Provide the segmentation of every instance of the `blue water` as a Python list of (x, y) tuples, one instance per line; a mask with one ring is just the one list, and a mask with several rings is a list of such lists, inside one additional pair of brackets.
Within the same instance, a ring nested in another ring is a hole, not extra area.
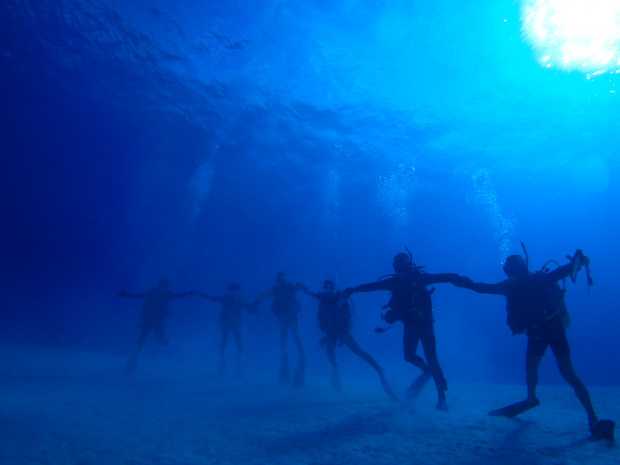
[[(133, 347), (140, 304), (116, 297), (120, 288), (141, 293), (163, 275), (175, 288), (221, 294), (232, 281), (240, 283), (248, 300), (268, 288), (279, 270), (317, 290), (324, 277), (334, 278), (342, 288), (371, 281), (391, 271), (391, 258), (406, 245), (428, 272), (457, 272), (488, 283), (502, 280), (502, 260), (526, 243), (534, 269), (582, 248), (591, 258), (595, 285), (588, 293), (583, 275), (566, 298), (573, 322), (569, 332), (576, 369), (587, 384), (620, 384), (616, 273), (620, 262), (618, 215), (618, 74), (587, 75), (541, 67), (529, 44), (522, 40), (519, 3), (508, 0), (410, 2), (406, 1), (234, 1), (5, 1), (0, 4), (0, 115), (2, 241), (0, 267), (3, 341), (129, 354)], [(505, 324), (504, 300), (441, 285), (434, 295), (440, 360), (449, 380), (522, 383), (524, 338), (513, 338)], [(176, 345), (169, 349), (156, 348), (154, 339), (146, 342), (154, 356), (197, 357), (217, 351), (217, 309), (197, 298), (173, 302), (166, 329)], [(416, 371), (402, 364), (399, 327), (378, 337), (373, 331), (387, 295), (356, 295), (355, 337), (372, 353), (393, 369)], [(244, 336), (248, 347), (267, 347), (265, 357), (276, 356), (275, 323), (266, 304), (257, 318), (247, 317)], [(302, 333), (316, 373), (327, 371), (327, 363), (316, 342), (315, 303), (305, 299)], [(541, 382), (562, 383), (549, 356), (541, 370)]]

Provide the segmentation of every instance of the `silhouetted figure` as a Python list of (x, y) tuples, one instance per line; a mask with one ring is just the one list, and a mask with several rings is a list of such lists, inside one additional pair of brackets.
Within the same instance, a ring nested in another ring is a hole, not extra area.
[(172, 293), (167, 279), (161, 278), (158, 282), (157, 286), (141, 294), (131, 294), (123, 290), (118, 293), (119, 297), (127, 297), (137, 299), (143, 299), (142, 310), (138, 326), (141, 330), (138, 339), (137, 346), (137, 350), (127, 363), (126, 368), (129, 372), (134, 371), (136, 365), (144, 343), (150, 331), (154, 330), (158, 342), (162, 345), (170, 345), (170, 341), (164, 336), (164, 330), (163, 325), (168, 312), (168, 301), (186, 296), (195, 292)]
[(527, 397), (524, 401), (490, 412), (491, 415), (499, 415), (513, 417), (540, 404), (536, 394), (538, 379), (538, 368), (547, 348), (551, 347), (561, 374), (572, 387), (586, 411), (590, 430), (596, 439), (606, 438), (613, 439), (614, 423), (609, 420), (598, 420), (586, 387), (576, 374), (572, 364), (569, 345), (566, 334), (569, 319), (564, 300), (565, 291), (558, 285), (558, 281), (570, 277), (574, 282), (581, 267), (586, 266), (589, 278), (589, 259), (578, 249), (570, 263), (549, 271), (544, 266), (542, 271), (533, 273), (528, 270), (528, 261), (519, 255), (508, 256), (503, 269), (509, 278), (496, 284), (474, 283), (468, 278), (462, 278), (457, 285), (479, 293), (504, 295), (507, 301), (507, 321), (514, 334), (525, 333), (527, 337), (526, 370)]
[[(447, 384), (437, 358), (431, 295), (434, 289), (427, 289), (428, 285), (436, 283), (452, 283), (460, 277), (456, 274), (429, 274), (422, 271), (422, 267), (416, 266), (412, 261), (410, 253), (399, 253), (394, 257), (393, 264), (394, 274), (374, 282), (346, 289), (344, 294), (348, 296), (355, 292), (366, 292), (382, 290), (391, 292), (391, 298), (385, 307), (390, 309), (382, 318), (390, 324), (400, 320), (404, 325), (403, 342), (404, 356), (405, 360), (420, 368), (423, 372), (411, 385), (407, 390), (406, 397), (412, 399), (418, 396), (432, 375), (438, 392), (437, 410), (447, 410), (446, 396)], [(421, 342), (426, 360), (416, 354), (419, 341)]]
[(318, 327), (326, 334), (321, 340), (321, 344), (326, 347), (327, 355), (332, 367), (332, 374), (331, 383), (334, 390), (341, 391), (341, 380), (335, 353), (336, 346), (340, 343), (345, 345), (356, 355), (372, 366), (379, 375), (382, 387), (391, 400), (398, 400), (385, 376), (384, 371), (368, 353), (361, 349), (351, 334), (352, 320), (352, 311), (348, 300), (341, 291), (337, 290), (334, 281), (328, 279), (323, 282), (323, 292), (317, 293), (304, 289), (302, 290), (319, 301), (319, 310), (317, 316)]
[(196, 295), (209, 300), (221, 303), (221, 310), (218, 319), (221, 329), (220, 357), (218, 370), (219, 374), (226, 374), (227, 370), (225, 360), (225, 352), (228, 336), (231, 332), (237, 344), (238, 354), (236, 369), (236, 374), (242, 377), (244, 370), (242, 357), (243, 351), (243, 347), (240, 330), (244, 307), (250, 313), (255, 313), (255, 307), (251, 304), (243, 301), (241, 297), (241, 291), (240, 286), (236, 284), (230, 285), (226, 294), (222, 296), (215, 296), (197, 292)]
[(303, 387), (304, 383), (306, 362), (306, 358), (298, 329), (298, 324), (301, 308), (301, 303), (297, 298), (297, 292), (302, 290), (305, 286), (300, 283), (293, 283), (288, 281), (285, 272), (279, 272), (276, 276), (276, 284), (270, 289), (261, 295), (255, 300), (254, 305), (258, 305), (263, 300), (272, 298), (272, 310), (280, 325), (280, 337), (281, 359), (279, 379), (281, 384), (287, 384), (290, 380), (290, 376), (288, 359), (286, 347), (289, 330), (291, 332), (298, 352), (299, 360), (293, 379), (293, 387)]

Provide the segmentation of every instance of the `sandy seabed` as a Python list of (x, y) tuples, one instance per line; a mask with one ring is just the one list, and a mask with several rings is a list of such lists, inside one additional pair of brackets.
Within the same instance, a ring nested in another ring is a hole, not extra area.
[[(389, 402), (374, 379), (343, 379), (343, 392), (330, 391), (328, 378), (309, 377), (303, 389), (295, 389), (246, 375), (242, 378), (170, 367), (171, 363), (146, 358), (132, 376), (123, 372), (124, 359), (107, 355), (37, 347), (0, 346), (0, 465), (113, 464), (122, 465), (213, 464), (355, 464), (553, 464), (620, 464), (620, 451), (615, 442), (590, 440), (584, 412), (569, 386), (540, 387), (541, 406), (514, 419), (487, 416), (487, 411), (522, 398), (524, 386), (455, 384), (449, 387), (449, 412), (435, 411), (435, 395), (430, 384), (415, 403)], [(619, 387), (593, 387), (589, 388), (599, 415), (604, 418), (620, 419)]]

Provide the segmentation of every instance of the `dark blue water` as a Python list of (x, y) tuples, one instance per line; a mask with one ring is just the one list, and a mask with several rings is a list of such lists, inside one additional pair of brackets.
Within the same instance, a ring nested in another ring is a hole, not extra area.
[[(280, 1), (195, 2), (5, 1), (0, 5), (0, 116), (2, 241), (0, 267), (2, 307), (1, 337), (6, 341), (128, 354), (133, 348), (140, 303), (117, 298), (120, 288), (140, 293), (165, 275), (177, 290), (197, 289), (218, 295), (236, 281), (250, 300), (270, 286), (279, 270), (317, 290), (324, 277), (334, 278), (342, 288), (374, 280), (391, 271), (391, 258), (407, 245), (429, 272), (457, 272), (488, 283), (502, 280), (502, 260), (526, 242), (534, 269), (552, 258), (562, 262), (579, 247), (591, 257), (595, 285), (588, 294), (583, 275), (569, 290), (567, 301), (574, 322), (569, 330), (575, 365), (587, 384), (620, 384), (616, 275), (620, 261), (618, 216), (618, 74), (604, 74), (588, 80), (583, 73), (542, 68), (520, 33), (519, 4), (509, 1), (370, 2)], [(503, 299), (440, 285), (434, 295), (440, 359), (449, 380), (521, 382), (525, 339), (512, 337), (506, 325)], [(217, 352), (217, 307), (189, 297), (172, 304), (167, 330), (176, 345), (168, 350), (150, 347), (155, 355), (196, 356)], [(356, 295), (356, 338), (387, 365), (402, 363), (399, 327), (379, 336), (373, 332), (388, 295)], [(258, 317), (245, 320), (246, 346), (267, 347), (265, 357), (276, 355), (275, 322), (266, 304)], [(327, 368), (314, 328), (315, 302), (305, 300), (302, 333), (317, 372)], [(561, 382), (550, 359), (540, 381)]]

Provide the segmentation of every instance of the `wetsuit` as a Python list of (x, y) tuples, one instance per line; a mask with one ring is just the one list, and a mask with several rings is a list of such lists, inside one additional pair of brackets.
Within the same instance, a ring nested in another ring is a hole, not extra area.
[(318, 327), (326, 334), (324, 340), (328, 358), (333, 368), (332, 381), (332, 388), (340, 391), (341, 385), (335, 351), (338, 342), (345, 345), (355, 354), (372, 366), (379, 375), (382, 386), (388, 396), (393, 400), (397, 399), (384, 374), (383, 370), (370, 354), (360, 348), (351, 333), (352, 314), (349, 302), (342, 292), (325, 292), (317, 293), (304, 291), (309, 295), (319, 301), (319, 310), (317, 316)]
[(326, 335), (330, 339), (335, 343), (349, 332), (352, 318), (351, 309), (348, 301), (341, 292), (329, 292), (313, 293), (309, 292), (307, 293), (319, 301), (319, 310), (317, 316), (317, 322), (319, 327)]
[(214, 296), (202, 293), (198, 293), (199, 296), (209, 300), (221, 303), (222, 305), (218, 320), (221, 326), (221, 337), (220, 352), (224, 353), (227, 343), (228, 333), (232, 333), (238, 348), (239, 353), (243, 353), (243, 346), (240, 333), (240, 328), (242, 317), (242, 312), (243, 308), (252, 311), (252, 305), (243, 301), (238, 297), (234, 297), (228, 294), (221, 296)]
[[(420, 368), (425, 376), (432, 375), (438, 391), (440, 401), (445, 401), (445, 392), (447, 388), (447, 383), (437, 358), (436, 349), (436, 340), (433, 326), (434, 322), (432, 307), (431, 292), (426, 287), (431, 284), (453, 282), (460, 277), (455, 274), (446, 273), (442, 274), (427, 274), (416, 269), (412, 269), (404, 273), (395, 275), (385, 279), (355, 287), (352, 292), (366, 292), (382, 290), (391, 292), (391, 298), (388, 304), (390, 309), (384, 317), (389, 323), (401, 321), (404, 327), (403, 340), (403, 347), (405, 360)], [(419, 341), (421, 342), (426, 360), (416, 354)]]
[(279, 378), (281, 383), (288, 383), (290, 378), (286, 348), (287, 339), (289, 330), (291, 332), (298, 352), (299, 359), (293, 381), (293, 387), (302, 387), (304, 383), (304, 377), (306, 362), (306, 358), (302, 342), (299, 335), (298, 324), (301, 308), (301, 303), (297, 298), (297, 292), (303, 289), (303, 285), (292, 283), (287, 281), (279, 282), (257, 299), (253, 305), (257, 305), (261, 300), (268, 298), (272, 298), (272, 312), (279, 322), (280, 328), (280, 342), (281, 356), (280, 373)]
[(169, 341), (165, 337), (163, 331), (163, 324), (168, 312), (168, 302), (175, 299), (187, 296), (191, 292), (177, 293), (173, 293), (167, 288), (158, 287), (141, 294), (130, 294), (125, 292), (121, 293), (121, 296), (137, 299), (145, 299), (142, 305), (142, 310), (140, 318), (140, 322), (138, 326), (141, 330), (138, 340), (138, 351), (142, 347), (150, 331), (154, 329), (158, 342), (162, 345), (169, 345)]
[(539, 402), (536, 395), (538, 377), (538, 368), (547, 348), (551, 347), (562, 375), (573, 388), (578, 398), (586, 410), (591, 429), (595, 427), (598, 422), (587, 388), (576, 374), (573, 368), (565, 329), (568, 315), (564, 303), (564, 292), (560, 289), (556, 282), (570, 276), (574, 266), (572, 262), (547, 273), (540, 272), (536, 273), (525, 272), (495, 284), (475, 283), (466, 278), (457, 284), (461, 287), (467, 288), (479, 293), (503, 295), (507, 298), (508, 323), (514, 333), (524, 332), (528, 337), (526, 363), (526, 380), (529, 397), (523, 402), (536, 407)]
[(573, 269), (573, 264), (569, 263), (548, 273), (528, 273), (521, 276), (511, 278), (495, 284), (466, 282), (461, 285), (478, 293), (504, 295), (507, 299), (507, 321), (512, 330), (516, 334), (525, 332), (528, 337), (527, 355), (542, 357), (550, 345), (555, 355), (571, 355), (565, 331), (568, 316), (564, 302), (564, 293), (556, 282), (569, 276)]

